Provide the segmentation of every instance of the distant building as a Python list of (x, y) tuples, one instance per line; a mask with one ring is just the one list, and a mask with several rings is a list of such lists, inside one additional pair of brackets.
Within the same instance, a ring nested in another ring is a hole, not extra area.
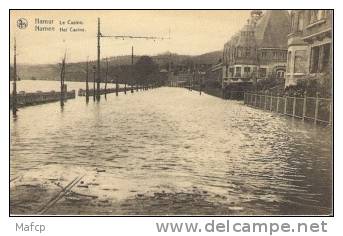
[(257, 10), (251, 11), (251, 17), (243, 28), (238, 32), (224, 45), (222, 70), (223, 82), (223, 88), (232, 84), (251, 84), (259, 79), (263, 79), (271, 76), (283, 78), (286, 70), (287, 54), (287, 37), (290, 27), (289, 13), (285, 10), (268, 10), (264, 12)]
[(294, 85), (296, 84), (298, 80), (307, 76), (311, 76), (319, 75), (331, 72), (332, 62), (332, 10), (293, 10), (291, 13), (291, 31), (288, 37), (288, 53), (286, 79), (285, 86)]
[(193, 73), (187, 72), (181, 72), (176, 75), (175, 75), (174, 79), (175, 77), (176, 84), (180, 86), (181, 85), (189, 84), (190, 82), (191, 80), (192, 82), (194, 75), (193, 77)]
[(207, 84), (216, 84), (222, 86), (222, 82), (223, 74), (222, 76), (223, 66), (221, 59), (218, 63), (209, 68), (206, 72), (206, 74), (204, 82)]
[(198, 84), (205, 80), (206, 71), (212, 66), (211, 64), (207, 64), (201, 63), (203, 64), (197, 64), (192, 62), (192, 65), (182, 64), (178, 64), (173, 66), (171, 73), (170, 79), (169, 79), (171, 86), (176, 86), (191, 85)]

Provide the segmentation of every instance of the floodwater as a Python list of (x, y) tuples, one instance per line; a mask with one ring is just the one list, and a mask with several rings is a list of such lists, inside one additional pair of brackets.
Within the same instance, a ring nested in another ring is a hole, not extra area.
[(248, 107), (237, 101), (229, 101), (181, 88), (163, 88), (118, 95), (109, 94), (106, 101), (102, 95), (100, 103), (91, 101), (87, 105), (84, 97), (68, 100), (62, 110), (58, 102), (22, 108), (18, 111), (17, 118), (10, 116), (10, 139), (11, 213), (34, 215), (76, 177), (83, 176), (82, 180), (69, 192), (48, 209), (43, 214), (76, 214), (148, 215), (153, 214), (200, 215), (204, 214), (249, 215), (300, 215), (332, 214), (332, 156), (331, 129)]

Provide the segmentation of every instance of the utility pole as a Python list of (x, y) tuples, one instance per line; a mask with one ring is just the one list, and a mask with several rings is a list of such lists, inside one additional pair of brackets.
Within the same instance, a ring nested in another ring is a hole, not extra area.
[(88, 104), (89, 100), (89, 86), (88, 81), (89, 83), (89, 62), (87, 57), (86, 70), (86, 101)]
[(175, 87), (175, 86), (172, 80), (171, 75), (171, 53), (169, 54), (168, 69), (168, 77), (172, 86)]
[(116, 96), (120, 95), (118, 94), (119, 92), (119, 87), (118, 78), (116, 75)]
[(96, 93), (95, 87), (96, 75), (96, 67), (94, 64), (93, 69), (93, 101), (95, 101)]
[(100, 39), (101, 35), (100, 26), (100, 18), (98, 18), (98, 25), (97, 42), (97, 95), (96, 93), (97, 97), (96, 96), (98, 102), (99, 100), (100, 102)]
[(199, 86), (199, 93), (201, 96), (202, 92), (202, 77), (200, 73), (199, 72), (199, 68), (197, 68), (197, 74)]
[[(155, 40), (153, 41), (160, 40), (171, 39), (170, 36), (170, 28), (169, 31), (169, 36), (168, 38), (164, 37), (146, 36), (123, 35), (104, 35), (101, 33), (100, 26), (100, 18), (98, 18), (98, 27), (97, 40), (98, 44), (97, 43), (98, 52), (97, 75), (97, 83), (98, 81), (97, 90), (97, 99), (99, 102), (100, 98), (100, 42), (100, 38), (106, 38), (123, 39), (121, 40), (128, 39), (138, 39)], [(133, 63), (133, 46), (132, 48), (132, 65)], [(125, 84), (125, 95), (126, 93), (126, 82)], [(138, 91), (138, 86), (137, 84), (136, 90)], [(117, 80), (118, 82), (118, 77)]]
[(189, 90), (192, 91), (192, 86), (193, 80), (196, 75), (195, 72), (196, 74), (196, 64), (194, 64), (193, 67), (193, 76), (190, 77), (189, 84)]
[(133, 75), (134, 77), (133, 68), (134, 70), (133, 66), (133, 62), (134, 60), (133, 51), (134, 49), (132, 45), (131, 56), (131, 71), (130, 69), (131, 75), (131, 93), (134, 93), (134, 86), (133, 88), (134, 84), (134, 80)]
[(16, 59), (16, 38), (14, 38), (14, 57), (13, 74), (13, 84), (12, 101), (12, 110), (13, 116), (16, 116), (17, 108), (17, 97), (16, 84), (17, 76)]
[(105, 82), (105, 100), (107, 97), (107, 87), (108, 73), (108, 60), (106, 57), (106, 67)]
[(65, 76), (65, 63), (66, 57), (66, 53), (65, 51), (64, 58), (62, 60), (60, 76), (60, 103), (62, 107), (64, 106), (65, 92), (64, 94), (65, 88), (64, 80)]

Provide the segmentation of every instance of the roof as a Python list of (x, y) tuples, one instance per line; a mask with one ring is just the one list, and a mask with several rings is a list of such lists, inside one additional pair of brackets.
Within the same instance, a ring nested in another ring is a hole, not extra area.
[(246, 24), (240, 32), (236, 46), (245, 47), (255, 47), (256, 45), (256, 41), (254, 35), (254, 26), (250, 24)]
[[(250, 45), (252, 47), (257, 46), (261, 48), (287, 48), (287, 36), (290, 30), (290, 19), (289, 14), (287, 10), (266, 10), (262, 18), (257, 21), (256, 26), (254, 25), (255, 23), (251, 22), (250, 25), (245, 25), (240, 31), (233, 35), (229, 41), (224, 46), (235, 46), (233, 47)], [(250, 31), (254, 31), (254, 37), (246, 34), (242, 35), (242, 32), (248, 32)]]
[(287, 48), (287, 36), (290, 30), (290, 20), (289, 14), (287, 10), (267, 10), (264, 15), (259, 21), (256, 26), (255, 32), (255, 36), (256, 40), (258, 46), (262, 48), (266, 47), (271, 48)]
[(231, 35), (231, 38), (226, 42), (224, 46), (234, 46), (236, 43), (238, 41), (240, 32), (236, 32), (232, 37)]

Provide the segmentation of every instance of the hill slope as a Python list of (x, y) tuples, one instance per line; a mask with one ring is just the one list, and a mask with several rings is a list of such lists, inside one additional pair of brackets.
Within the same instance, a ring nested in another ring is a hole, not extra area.
[[(222, 51), (215, 51), (200, 55), (195, 56), (172, 54), (171, 58), (169, 53), (159, 54), (161, 55), (152, 56), (153, 60), (162, 67), (167, 67), (170, 58), (173, 65), (179, 65), (192, 63), (203, 64), (215, 64), (222, 55)], [(20, 64), (17, 66), (19, 77), (22, 79), (52, 80), (59, 80), (60, 66), (59, 64), (26, 65)], [(67, 63), (66, 70), (66, 81), (84, 81), (86, 76), (86, 62), (80, 62), (76, 63)], [(108, 58), (109, 63), (111, 70), (115, 67), (131, 64), (131, 55), (126, 55), (122, 56), (119, 56)], [(101, 62), (102, 73), (105, 71), (106, 63), (104, 59)], [(96, 64), (94, 62), (90, 62), (89, 67), (89, 73), (92, 73), (92, 66)], [(140, 56), (135, 56), (133, 61), (137, 61)]]

